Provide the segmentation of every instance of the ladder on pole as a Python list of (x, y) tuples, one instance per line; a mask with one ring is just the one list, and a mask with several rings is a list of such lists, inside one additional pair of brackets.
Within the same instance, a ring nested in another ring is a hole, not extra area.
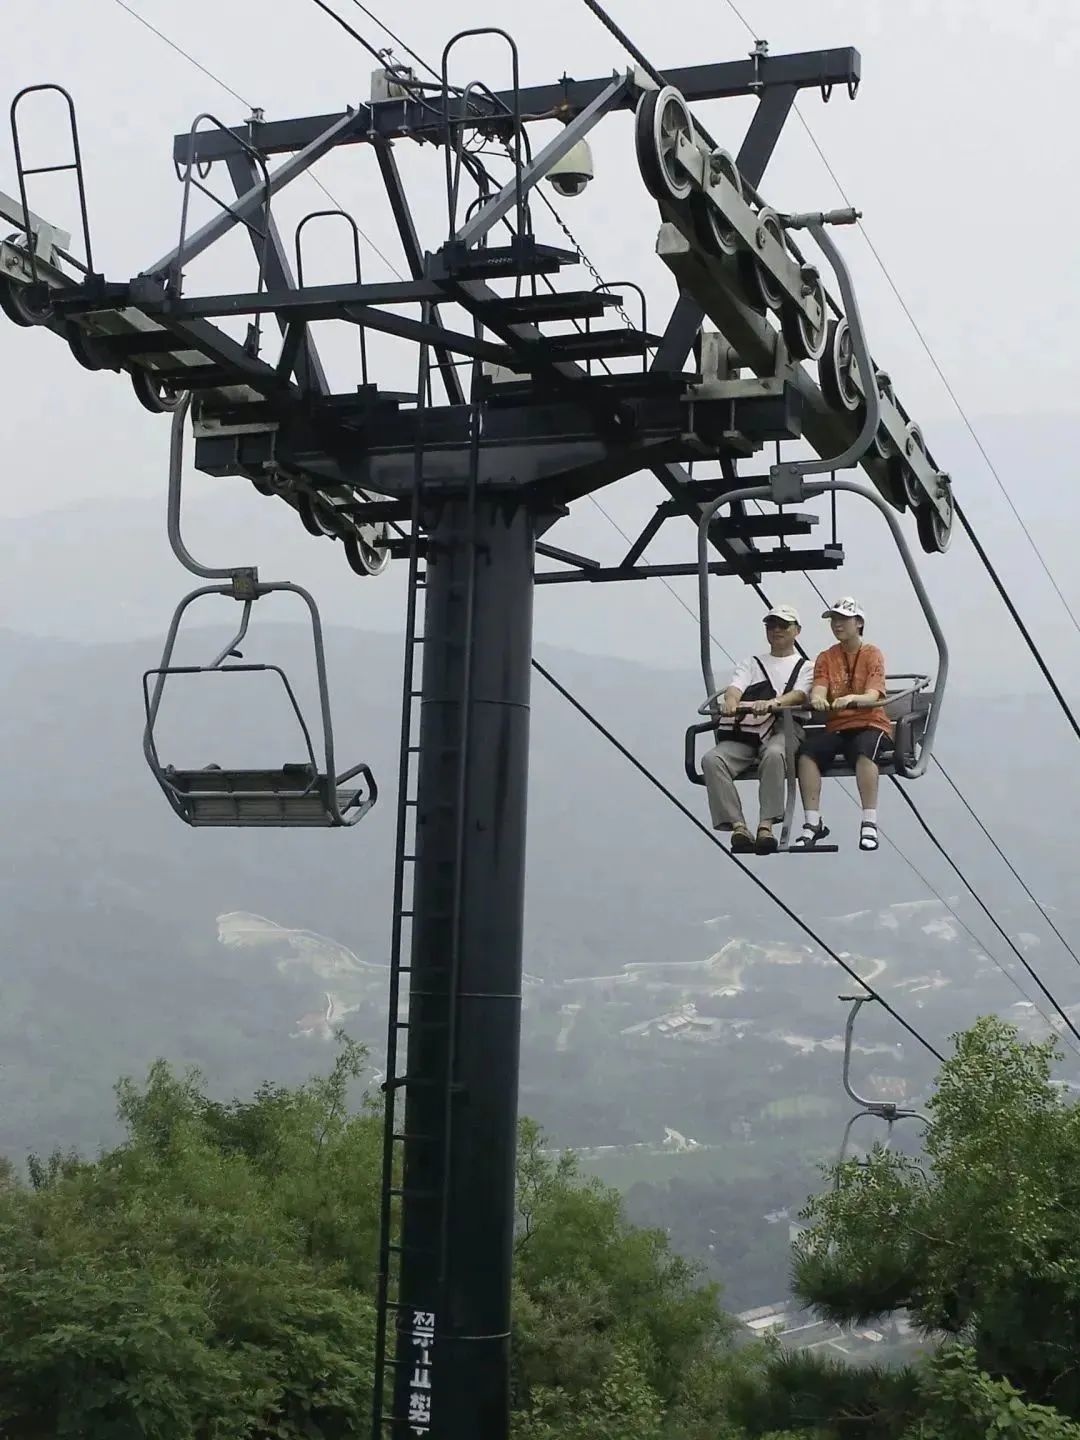
[(372, 1419), (372, 1440), (382, 1440), (390, 1427), (399, 1426), (402, 1433), (424, 1433), (416, 1423), (421, 1416), (400, 1414), (394, 1402), (405, 1390), (392, 1381), (400, 1362), (393, 1353), (400, 1331), (407, 1328), (400, 1287), (402, 1257), (401, 1216), (395, 1203), (413, 1194), (405, 1161), (409, 1148), (443, 1143), (438, 1165), (437, 1197), (425, 1192), (421, 1198), (439, 1200), (438, 1240), (430, 1253), (437, 1318), (446, 1312), (451, 1147), (461, 944), (461, 913), (464, 873), (465, 815), (472, 688), (472, 659), (477, 559), (475, 525), (481, 435), (480, 364), (474, 362), (470, 427), (470, 463), (465, 523), (466, 575), (451, 588), (449, 597), (464, 603), (461, 705), (456, 749), (457, 769), (454, 802), (454, 862), (450, 903), (444, 917), (449, 921), (449, 963), (445, 968), (442, 1017), (425, 1022), (427, 1030), (440, 1029), (445, 1033), (445, 1067), (438, 1082), (442, 1101), (441, 1135), (409, 1133), (398, 1094), (430, 1081), (399, 1071), (400, 1041), (416, 1023), (412, 1018), (412, 940), (415, 916), (413, 883), (417, 853), (419, 734), (413, 735), (415, 704), (422, 692), (417, 682), (416, 651), (423, 644), (426, 655), (430, 639), (424, 632), (420, 589), (426, 589), (427, 577), (420, 572), (421, 530), (424, 520), (424, 411), (430, 399), (430, 346), (421, 345), (418, 392), (418, 437), (411, 510), (407, 609), (403, 673), (396, 845), (386, 1062), (379, 1257)]

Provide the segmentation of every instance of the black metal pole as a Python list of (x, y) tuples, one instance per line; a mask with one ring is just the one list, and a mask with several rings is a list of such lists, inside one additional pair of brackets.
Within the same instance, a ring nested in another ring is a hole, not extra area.
[(512, 497), (479, 496), (472, 511), (467, 498), (445, 501), (428, 531), (407, 1067), (393, 1419), (389, 1430), (395, 1440), (428, 1434), (436, 1440), (506, 1440), (509, 1430), (510, 1313), (521, 988), (535, 515)]

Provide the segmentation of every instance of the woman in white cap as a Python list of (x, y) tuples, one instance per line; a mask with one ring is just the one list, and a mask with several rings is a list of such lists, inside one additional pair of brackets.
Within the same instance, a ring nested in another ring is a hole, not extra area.
[[(774, 716), (780, 708), (805, 709), (813, 677), (812, 665), (795, 650), (801, 624), (797, 609), (783, 604), (772, 607), (763, 619), (768, 650), (744, 659), (737, 667), (721, 699), (718, 744), (703, 756), (702, 764), (713, 828), (732, 831), (732, 852), (768, 854), (778, 849), (772, 826), (784, 817), (786, 789), (786, 739)], [(759, 780), (759, 823), (756, 836), (750, 834), (735, 783), (740, 776), (756, 772)]]
[(830, 620), (836, 644), (819, 654), (815, 663), (811, 695), (811, 710), (826, 713), (825, 728), (806, 737), (799, 755), (799, 782), (805, 814), (803, 830), (793, 849), (810, 850), (830, 833), (820, 814), (821, 779), (841, 755), (853, 767), (862, 808), (858, 848), (865, 851), (878, 850), (877, 805), (879, 778), (878, 755), (892, 734), (892, 725), (882, 704), (886, 693), (885, 664), (881, 649), (862, 640), (866, 614), (852, 597), (844, 597), (823, 613), (822, 618)]

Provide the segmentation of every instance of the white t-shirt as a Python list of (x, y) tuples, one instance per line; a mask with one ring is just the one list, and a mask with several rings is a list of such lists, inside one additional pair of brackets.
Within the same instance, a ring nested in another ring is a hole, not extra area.
[[(813, 685), (814, 664), (809, 660), (803, 661), (793, 684), (788, 684), (799, 658), (798, 653), (783, 657), (776, 657), (767, 652), (759, 656), (749, 656), (737, 665), (728, 687), (744, 691), (751, 685), (761, 683), (763, 679), (762, 667), (768, 676), (777, 698), (793, 690), (800, 690), (809, 698)], [(747, 738), (755, 736), (762, 740), (771, 733), (776, 722), (775, 714), (758, 715), (741, 712), (737, 734)], [(806, 711), (802, 708), (792, 711), (795, 718), (805, 715)]]
[(763, 667), (778, 697), (792, 690), (801, 690), (809, 699), (813, 686), (814, 663), (808, 659), (804, 661), (794, 684), (787, 683), (799, 658), (797, 654), (777, 658), (766, 651), (764, 655), (747, 657), (739, 663), (729, 683), (729, 688), (737, 688), (742, 692), (751, 685), (762, 682), (762, 666)]

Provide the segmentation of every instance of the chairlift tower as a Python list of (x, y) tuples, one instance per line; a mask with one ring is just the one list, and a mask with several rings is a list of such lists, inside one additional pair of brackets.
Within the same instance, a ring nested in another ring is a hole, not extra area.
[[(796, 243), (794, 229), (853, 216), (788, 217), (767, 205), (757, 189), (798, 92), (856, 94), (861, 62), (852, 48), (773, 56), (760, 42), (748, 58), (669, 71), (634, 70), (522, 88), (515, 42), (502, 30), (462, 32), (448, 43), (435, 84), (393, 65), (375, 75), (371, 100), (332, 114), (228, 124), (204, 114), (173, 141), (182, 212), (177, 242), (132, 279), (112, 282), (95, 266), (74, 107), (66, 90), (36, 85), (70, 108), (72, 152), (58, 159), (36, 155), (22, 129), (28, 90), (12, 103), (18, 195), (0, 200), (15, 233), (0, 245), (0, 305), (16, 324), (50, 328), (86, 368), (127, 372), (142, 405), (174, 415), (170, 537), (182, 562), (205, 578), (179, 541), (179, 458), (189, 422), (199, 470), (243, 479), (294, 508), (308, 531), (340, 544), (352, 569), (371, 580), (392, 561), (409, 566), (385, 1098), (385, 1145), (372, 1437), (504, 1440), (509, 1431), (510, 1323), (533, 597), (534, 584), (601, 583), (698, 574), (698, 563), (649, 565), (644, 551), (669, 520), (705, 518), (703, 574), (756, 583), (768, 572), (835, 570), (844, 562), (839, 536), (803, 548), (820, 516), (794, 508), (806, 492), (796, 468), (779, 462), (755, 478), (742, 468), (768, 445), (806, 438), (819, 456), (859, 464), (885, 508), (911, 516), (925, 550), (943, 550), (951, 527), (951, 488), (893, 389)], [(579, 251), (541, 239), (535, 187), (548, 176), (562, 196), (586, 190), (591, 168), (586, 136), (616, 112), (632, 114), (640, 173), (661, 210), (657, 253), (678, 284), (674, 310), (654, 332), (635, 285), (567, 286)], [(153, 728), (161, 687), (173, 670), (170, 645), (147, 693), (147, 759), (176, 812), (190, 824), (347, 824), (375, 800), (374, 786), (342, 788), (363, 766), (336, 776), (327, 726), (327, 761), (280, 772), (179, 772), (158, 758)], [(343, 146), (372, 147), (410, 278), (366, 281), (352, 217), (319, 211), (305, 219), (289, 249), (272, 214), (275, 196), (327, 154)], [(576, 500), (640, 471), (654, 474), (662, 491), (655, 513), (616, 566), (553, 545), (551, 534)], [(429, 247), (418, 235), (395, 153), (411, 143), (442, 148), (449, 231)], [(252, 239), (256, 276), (248, 293), (191, 295), (184, 271), (239, 224)], [(318, 223), (351, 226), (356, 272), (329, 286), (305, 283), (302, 260)], [(335, 394), (326, 378), (311, 327), (331, 318), (354, 326), (362, 343), (356, 388)], [(78, 243), (31, 209), (34, 173), (67, 166), (78, 184)], [(513, 84), (450, 83), (461, 40), (482, 33), (505, 41)], [(735, 155), (716, 146), (691, 108), (696, 101), (755, 96), (758, 108)], [(380, 333), (415, 343), (416, 390), (391, 391), (368, 373), (367, 339)], [(212, 575), (244, 609), (239, 634), (266, 585), (249, 566)], [(477, 135), (506, 150), (505, 181), (493, 183), (467, 142)], [(774, 506), (753, 514), (737, 496), (724, 513), (715, 501), (760, 485)], [(189, 219), (197, 190), (219, 206), (200, 228)], [(220, 321), (248, 317), (246, 340), (232, 339)], [(221, 172), (236, 193), (225, 203), (209, 182)], [(560, 127), (534, 148), (530, 134), (543, 121)], [(228, 649), (203, 669), (233, 670)]]

